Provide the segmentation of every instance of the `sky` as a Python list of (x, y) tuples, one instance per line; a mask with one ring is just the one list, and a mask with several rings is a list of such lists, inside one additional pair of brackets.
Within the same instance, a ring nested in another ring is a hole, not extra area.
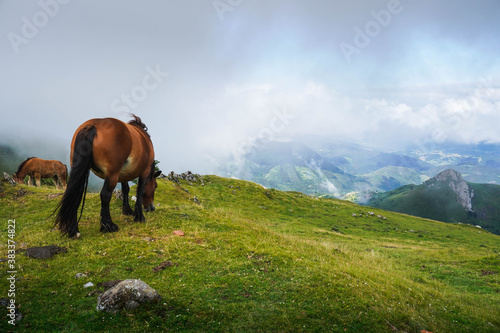
[(41, 154), (28, 143), (49, 143), (65, 150), (68, 161), (71, 138), (78, 125), (91, 118), (114, 117), (128, 122), (131, 113), (138, 115), (148, 127), (163, 171), (211, 173), (227, 156), (238, 156), (259, 139), (286, 140), (302, 135), (318, 135), (386, 148), (402, 147), (426, 141), (465, 143), (500, 143), (500, 37), (500, 0), (461, 1), (417, 0), (325, 1), (278, 0), (102, 1), (48, 0), (28, 1), (0, 0), (0, 144), (14, 142), (29, 156)]

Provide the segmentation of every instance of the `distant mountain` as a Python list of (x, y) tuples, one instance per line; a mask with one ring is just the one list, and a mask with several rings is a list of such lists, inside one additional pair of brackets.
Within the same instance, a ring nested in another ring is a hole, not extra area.
[(392, 166), (403, 167), (415, 170), (416, 171), (421, 171), (430, 169), (432, 165), (412, 157), (394, 153), (380, 153), (375, 156), (364, 161), (365, 162), (360, 164), (366, 169), (372, 172), (388, 166)]
[(357, 177), (371, 184), (375, 190), (382, 191), (389, 191), (391, 190), (407, 184), (420, 184), (430, 177), (424, 176), (419, 172), (411, 168), (400, 166), (386, 166), (368, 174)]
[[(349, 194), (349, 198), (362, 198), (356, 193), (391, 190), (408, 183), (415, 182), (420, 183), (429, 177), (421, 175), (419, 171), (431, 167), (425, 163), (411, 157), (389, 153), (383, 153), (352, 144), (325, 147), (314, 150), (307, 145), (297, 141), (278, 142), (274, 141), (265, 141), (255, 146), (251, 153), (246, 155), (242, 164), (228, 171), (229, 175), (259, 183), (265, 186), (287, 191), (298, 191), (308, 194), (330, 195), (339, 198)], [(356, 172), (364, 172), (357, 175), (350, 174), (348, 170)], [(362, 199), (353, 201), (362, 202)]]
[(427, 172), (432, 174), (436, 174), (447, 169), (452, 168), (457, 171), (468, 181), (474, 183), (483, 183), (500, 184), (500, 168), (495, 168), (485, 165), (480, 164), (468, 165), (464, 164), (458, 165), (452, 164), (433, 168), (427, 171)]
[(267, 141), (269, 142), (257, 146), (253, 155), (249, 157), (248, 162), (265, 167), (273, 168), (277, 165), (291, 165), (301, 167), (310, 167), (328, 171), (339, 174), (345, 174), (342, 170), (307, 146), (299, 142), (295, 141), (280, 142), (278, 141)]
[(352, 190), (355, 177), (345, 172), (307, 146), (297, 141), (280, 142), (276, 141), (267, 141), (255, 146), (251, 153), (247, 154), (241, 164), (231, 167), (225, 172), (229, 175), (259, 183), (267, 187), (290, 191), (300, 191), (307, 194), (320, 194), (327, 193), (336, 196), (340, 196)]
[(460, 173), (453, 169), (448, 169), (441, 172), (421, 185), (406, 185), (385, 193), (375, 193), (365, 205), (416, 216), (447, 222), (475, 224), (493, 233), (500, 234), (500, 186), (491, 184), (479, 184), (466, 182)]
[(400, 151), (379, 149), (374, 147), (336, 140), (331, 138), (318, 136), (301, 136), (289, 141), (283, 142), (262, 140), (255, 145), (250, 153), (224, 165), (217, 173), (223, 175), (253, 181), (268, 187), (284, 190), (300, 191), (307, 194), (333, 196), (364, 204), (373, 192), (381, 192), (390, 191), (407, 184), (420, 185), (424, 181), (444, 170), (452, 168), (460, 172), (468, 182), (500, 184), (500, 145), (449, 145), (435, 146), (432, 150), (424, 151), (413, 148)]
[(368, 174), (388, 166), (404, 167), (418, 171), (422, 171), (430, 169), (433, 165), (420, 158), (420, 156), (411, 152), (404, 152), (386, 151), (371, 147), (353, 143), (340, 141), (319, 136), (305, 136), (297, 139), (302, 142), (344, 171), (354, 175), (361, 175)]
[(500, 184), (500, 144), (486, 144), (482, 143), (477, 145), (444, 143), (445, 144), (435, 144), (432, 149), (427, 150), (416, 147), (412, 149), (407, 149), (403, 154), (414, 157), (427, 163), (434, 167), (425, 172), (431, 175), (436, 174), (447, 169), (452, 168), (460, 172), (467, 181), (475, 183), (483, 183)]

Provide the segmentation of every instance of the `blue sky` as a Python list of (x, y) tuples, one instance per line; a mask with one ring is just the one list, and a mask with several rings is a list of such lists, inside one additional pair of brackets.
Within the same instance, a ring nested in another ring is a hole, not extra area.
[(14, 1), (2, 0), (0, 5), (0, 107), (2, 114), (0, 125), (0, 143), (17, 137), (56, 141), (68, 149), (72, 134), (79, 124), (90, 118), (110, 116), (128, 120), (127, 112), (137, 113), (149, 127), (159, 159), (170, 169), (180, 171), (191, 169), (208, 172), (222, 157), (240, 152), (242, 147), (261, 137), (283, 140), (302, 134), (316, 134), (385, 147), (400, 147), (425, 141), (471, 143), (500, 142), (500, 53), (500, 1), (432, 1), (428, 0), (350, 1), (197, 0), (189, 1), (78, 1), (63, 0)]

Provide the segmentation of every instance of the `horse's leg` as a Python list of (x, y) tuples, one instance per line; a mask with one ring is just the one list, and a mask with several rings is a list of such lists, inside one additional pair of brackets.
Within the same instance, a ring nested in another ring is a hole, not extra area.
[(134, 211), (131, 208), (129, 202), (129, 194), (130, 188), (128, 184), (128, 182), (121, 182), (122, 191), (123, 199), (122, 214), (127, 215), (134, 215)]
[(56, 189), (59, 189), (60, 187), (60, 185), (59, 187), (60, 183), (57, 175), (54, 175), (53, 177)]
[(101, 200), (101, 223), (100, 232), (114, 232), (119, 230), (118, 226), (112, 222), (109, 205), (111, 200), (112, 194), (117, 182), (118, 175), (115, 177), (108, 177), (106, 178), (102, 189), (100, 194)]
[(28, 176), (28, 186), (32, 186), (33, 185), (31, 176), (29, 174)]
[(146, 179), (141, 177), (139, 177), (138, 181), (136, 197), (137, 197), (134, 213), (134, 221), (137, 222), (145, 222), (145, 218), (143, 213), (142, 204), (144, 191), (145, 187), (145, 183)]
[(35, 177), (36, 185), (37, 187), (41, 187), (41, 174), (39, 173), (35, 173)]
[(60, 177), (60, 180), (62, 185), (62, 189), (65, 189), (67, 187), (66, 176), (64, 173), (62, 177)]

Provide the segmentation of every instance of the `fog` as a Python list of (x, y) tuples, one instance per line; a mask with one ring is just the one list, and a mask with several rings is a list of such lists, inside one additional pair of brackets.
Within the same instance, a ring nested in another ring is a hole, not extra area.
[(20, 155), (69, 160), (69, 145), (75, 129), (89, 118), (114, 117), (127, 121), (131, 112), (140, 116), (149, 129), (163, 171), (211, 173), (229, 157), (237, 157), (258, 139), (285, 140), (301, 135), (327, 135), (333, 138), (385, 147), (412, 145), (424, 140), (463, 143), (500, 143), (500, 102), (500, 42), (498, 38), (500, 6), (498, 1), (329, 1), (248, 1), (240, 0), (139, 2), (135, 1), (96, 1), (41, 0), (37, 1), (0, 1), (0, 144), (13, 144)]

